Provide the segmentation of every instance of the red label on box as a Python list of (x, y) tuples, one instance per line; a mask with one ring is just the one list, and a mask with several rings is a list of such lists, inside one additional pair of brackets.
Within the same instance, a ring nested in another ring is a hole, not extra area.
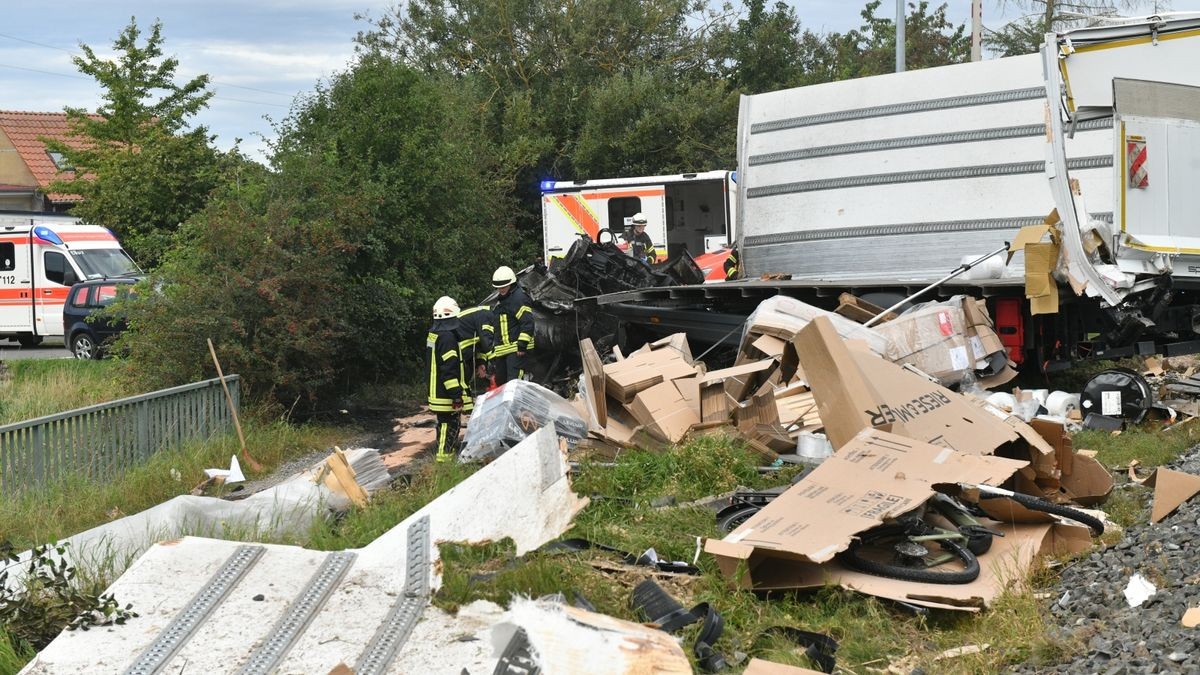
[(937, 314), (940, 330), (944, 336), (951, 336), (953, 333), (953, 329), (949, 313), (944, 311)]

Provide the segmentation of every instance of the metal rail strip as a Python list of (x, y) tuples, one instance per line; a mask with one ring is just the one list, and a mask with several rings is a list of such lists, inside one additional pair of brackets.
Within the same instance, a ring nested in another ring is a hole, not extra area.
[[(747, 199), (759, 198), (787, 194), (903, 183), (924, 182), (1009, 175), (1044, 173), (1045, 161), (1028, 161), (1003, 164), (940, 168), (878, 174), (872, 174), (793, 182), (751, 188), (747, 189)], [(1068, 159), (1067, 165), (1068, 169), (1077, 170), (1111, 167), (1113, 160), (1111, 154)]]
[[(749, 159), (749, 166), (755, 166), (826, 157), (922, 147), (1042, 136), (1046, 133), (1044, 123), (1023, 125), (892, 138), (805, 148), (753, 155)], [(1112, 129), (1112, 118), (1105, 118), (1080, 122), (1074, 129), (1079, 132)]]
[(1026, 88), (897, 103), (879, 106), (794, 117), (753, 124), (750, 130), (751, 134), (763, 133), (808, 126), (855, 120), (956, 108), (995, 104), (1043, 98), (1046, 90), (1041, 86)]
[(232, 589), (260, 558), (266, 549), (262, 546), (243, 545), (238, 547), (222, 566), (193, 597), (147, 649), (125, 670), (125, 675), (149, 675), (160, 672), (171, 659), (191, 638), (196, 630), (228, 595)]
[(329, 597), (357, 556), (354, 552), (338, 552), (328, 555), (302, 591), (274, 625), (264, 642), (256, 649), (244, 666), (237, 672), (241, 675), (265, 675), (273, 671)]
[(354, 668), (355, 675), (383, 675), (409, 637), (429, 599), (430, 530), (429, 519), (426, 515), (409, 526), (407, 537), (407, 548), (405, 590), (397, 599), (386, 618), (373, 637)]
[[(886, 225), (817, 229), (745, 237), (744, 246), (748, 248), (786, 244), (809, 241), (871, 237), (964, 232), (971, 231), (1006, 230), (1014, 233), (1022, 227), (1039, 224), (1045, 221), (1044, 214), (1021, 217), (894, 224)], [(1112, 212), (1090, 213), (1093, 218), (1112, 224)]]

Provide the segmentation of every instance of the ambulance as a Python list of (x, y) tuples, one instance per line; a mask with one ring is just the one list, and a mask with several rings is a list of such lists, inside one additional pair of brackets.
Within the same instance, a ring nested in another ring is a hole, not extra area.
[(38, 345), (47, 337), (61, 337), (63, 333), (63, 308), (71, 286), (78, 282), (91, 279), (141, 276), (141, 272), (110, 230), (99, 226), (81, 224), (79, 220), (59, 215), (0, 213), (0, 339), (15, 340), (25, 347)]
[(709, 281), (725, 280), (723, 264), (737, 235), (734, 229), (737, 194), (736, 172), (719, 170), (685, 174), (572, 181), (541, 181), (542, 194), (544, 258), (547, 265), (555, 257), (563, 257), (580, 235), (605, 243), (609, 236), (623, 249), (627, 247), (621, 236), (631, 229), (633, 215), (643, 213), (648, 221), (646, 230), (659, 254), (659, 262), (675, 258), (684, 249), (695, 259)]

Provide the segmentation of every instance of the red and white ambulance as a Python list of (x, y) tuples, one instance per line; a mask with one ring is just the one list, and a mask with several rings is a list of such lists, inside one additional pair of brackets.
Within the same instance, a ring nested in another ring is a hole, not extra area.
[(63, 216), (36, 214), (27, 215), (10, 213), (0, 215), (0, 339), (16, 340), (23, 346), (37, 345), (46, 337), (63, 335), (63, 307), (72, 285), (82, 280), (139, 276), (141, 272), (110, 230), (102, 227), (82, 224), (76, 219)]
[(638, 213), (644, 214), (648, 222), (646, 230), (659, 254), (659, 262), (677, 256), (681, 250), (687, 250), (704, 272), (708, 281), (725, 281), (723, 265), (736, 238), (735, 219), (737, 204), (736, 172), (717, 171), (671, 175), (574, 181), (541, 181), (543, 211), (544, 258), (547, 265), (553, 257), (563, 257), (581, 234), (597, 242), (604, 230), (611, 232), (619, 246), (624, 247), (622, 236), (631, 226), (632, 217)]

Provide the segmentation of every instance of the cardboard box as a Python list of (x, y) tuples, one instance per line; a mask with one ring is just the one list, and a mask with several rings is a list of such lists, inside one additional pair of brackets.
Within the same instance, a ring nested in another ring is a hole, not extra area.
[(686, 361), (682, 354), (674, 350), (646, 351), (633, 354), (621, 361), (604, 366), (607, 394), (622, 403), (627, 404), (632, 402), (637, 393), (661, 383), (696, 374), (696, 367)]
[(580, 343), (580, 350), (587, 387), (585, 397), (590, 414), (584, 417), (602, 428), (607, 424), (607, 403), (606, 380), (602, 362), (590, 338), (584, 338)]
[(674, 384), (668, 381), (656, 385), (638, 393), (629, 407), (629, 411), (643, 428), (652, 436), (666, 442), (675, 443), (681, 440), (692, 427), (701, 421)]
[(847, 339), (857, 339), (865, 341), (873, 352), (880, 355), (886, 354), (888, 347), (888, 339), (871, 328), (868, 328), (835, 313), (818, 308), (787, 296), (777, 295), (763, 301), (748, 319), (740, 351), (746, 351), (747, 347), (762, 335), (770, 335), (789, 341), (815, 318), (824, 317), (831, 321), (837, 332)]
[(876, 331), (890, 340), (890, 347), (885, 356), (895, 363), (910, 364), (947, 384), (959, 383), (966, 373), (974, 369), (974, 363), (967, 340), (965, 319), (960, 303), (930, 303), (911, 310), (890, 322), (876, 327)]
[(865, 428), (879, 428), (909, 438), (969, 454), (988, 454), (1021, 436), (1001, 420), (971, 403), (963, 396), (931, 382), (873, 354), (848, 348), (827, 320), (816, 319), (797, 336), (798, 351), (829, 439), (835, 448), (840, 448)]
[(726, 421), (740, 402), (749, 394), (751, 386), (777, 365), (772, 358), (709, 372), (701, 376), (698, 381), (700, 397), (700, 412), (702, 420), (706, 422), (721, 422)]
[(1002, 457), (969, 455), (874, 429), (865, 429), (824, 461), (809, 476), (789, 489), (732, 532), (718, 546), (705, 549), (719, 556), (747, 559), (752, 552), (818, 563), (826, 562), (848, 547), (853, 535), (919, 507), (934, 493), (934, 484), (963, 482), (999, 485), (1027, 463)]
[(681, 395), (699, 419), (701, 415), (699, 380), (700, 374), (697, 375), (689, 377), (677, 379), (673, 381)]
[(1150, 519), (1151, 523), (1157, 523), (1172, 513), (1181, 505), (1200, 493), (1200, 476), (1159, 467), (1143, 484), (1155, 488), (1153, 495), (1152, 513)]

